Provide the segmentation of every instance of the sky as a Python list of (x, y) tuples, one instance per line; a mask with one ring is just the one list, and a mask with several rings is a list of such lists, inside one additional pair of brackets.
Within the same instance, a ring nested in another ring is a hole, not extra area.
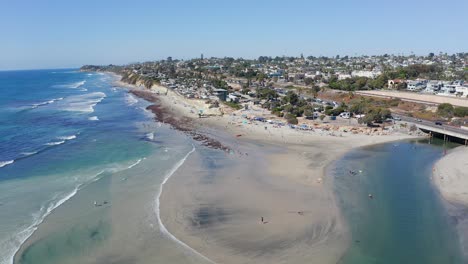
[(163, 59), (169, 56), (180, 59), (198, 58), (202, 52), (205, 57), (232, 57), (255, 58), (259, 56), (310, 56), (401, 54), (415, 54), (468, 52), (468, 0), (404, 0), (381, 1), (377, 0), (281, 0), (238, 0), (234, 1), (212, 0), (151, 0), (81, 0), (77, 1), (15, 0), (0, 0), (0, 70), (20, 69), (71, 68), (87, 64), (120, 64)]

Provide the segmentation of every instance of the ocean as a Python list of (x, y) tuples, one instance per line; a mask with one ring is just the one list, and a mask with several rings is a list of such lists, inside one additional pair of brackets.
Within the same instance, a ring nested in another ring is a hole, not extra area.
[[(0, 264), (11, 264), (15, 254), (29, 238), (28, 246), (23, 246), (21, 255), (16, 259), (17, 263), (63, 263), (64, 258), (74, 262), (92, 253), (86, 251), (83, 255), (69, 254), (68, 250), (79, 250), (80, 246), (60, 249), (64, 241), (80, 239), (81, 233), (75, 229), (82, 224), (101, 218), (108, 213), (106, 205), (114, 201), (112, 197), (104, 196), (116, 189), (110, 183), (114, 177), (119, 185), (129, 184), (136, 190), (143, 185), (150, 186), (146, 210), (149, 217), (156, 221), (155, 195), (160, 185), (194, 148), (191, 142), (183, 135), (174, 132), (170, 127), (154, 122), (152, 114), (145, 109), (149, 103), (133, 96), (124, 89), (115, 86), (116, 77), (108, 74), (80, 72), (73, 69), (62, 70), (0, 71)], [(74, 218), (63, 222), (54, 222), (54, 215), (58, 208), (75, 212)], [(141, 173), (132, 173), (139, 168), (152, 176), (138, 181), (130, 178)], [(51, 252), (50, 248), (42, 250), (44, 244), (49, 246), (56, 242), (61, 253)], [(53, 223), (53, 229), (47, 231), (48, 221)], [(91, 212), (97, 217), (80, 217)], [(55, 231), (61, 233), (65, 237), (54, 237)], [(85, 246), (88, 242), (84, 239), (78, 244)], [(34, 239), (33, 233), (41, 239)], [(84, 202), (84, 197), (91, 200)]]

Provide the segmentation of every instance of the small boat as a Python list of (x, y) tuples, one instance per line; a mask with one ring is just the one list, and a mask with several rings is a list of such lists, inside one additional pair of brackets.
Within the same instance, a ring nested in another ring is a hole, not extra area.
[(373, 195), (371, 194), (370, 194), (367, 196), (371, 199), (373, 199)]

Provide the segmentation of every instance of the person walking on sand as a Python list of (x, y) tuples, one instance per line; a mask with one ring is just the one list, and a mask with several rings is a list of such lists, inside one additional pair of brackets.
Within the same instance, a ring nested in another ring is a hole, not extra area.
[(264, 222), (264, 217), (262, 215), (261, 220), (262, 225)]

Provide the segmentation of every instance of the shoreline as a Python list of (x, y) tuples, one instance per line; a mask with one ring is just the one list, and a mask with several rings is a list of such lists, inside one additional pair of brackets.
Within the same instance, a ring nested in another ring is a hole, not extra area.
[(175, 165), (164, 177), (163, 180), (159, 186), (157, 195), (156, 196), (156, 200), (155, 211), (159, 226), (160, 231), (166, 236), (194, 254), (207, 261), (210, 263), (215, 263), (207, 257), (203, 255), (180, 240), (171, 233), (169, 231), (164, 224), (161, 219), (160, 210), (160, 200), (163, 190), (165, 184), (177, 171), (185, 162), (196, 149), (193, 145), (193, 149), (186, 154), (186, 156), (177, 163)]
[[(310, 219), (312, 223), (298, 223), (299, 234), (307, 230), (332, 224), (325, 232), (325, 236), (319, 241), (309, 241), (305, 243), (317, 256), (327, 263), (333, 263), (339, 260), (349, 244), (346, 235), (345, 222), (337, 206), (332, 189), (333, 183), (327, 172), (327, 168), (335, 161), (354, 148), (403, 140), (421, 138), (417, 136), (399, 133), (377, 136), (346, 134), (337, 135), (327, 130), (308, 132), (298, 131), (283, 127), (277, 128), (267, 124), (244, 123), (238, 116), (226, 115), (224, 111), (218, 116), (198, 119), (195, 111), (199, 104), (194, 104), (170, 90), (161, 86), (154, 86), (150, 89), (142, 89), (136, 86), (125, 84), (131, 93), (151, 102), (158, 103), (157, 107), (150, 108), (159, 120), (163, 114), (172, 116), (168, 123), (184, 132), (193, 131), (228, 147), (219, 149), (231, 154), (235, 153), (231, 160), (239, 166), (252, 169), (252, 165), (246, 165), (249, 153), (261, 152), (256, 156), (261, 163), (267, 163), (275, 169), (291, 175), (276, 175), (274, 171), (261, 176), (259, 181), (271, 181), (271, 175), (275, 176), (275, 180), (269, 183), (279, 187), (285, 184), (308, 189), (303, 198), (315, 200), (314, 208), (308, 209), (323, 216), (319, 219)], [(199, 209), (192, 201), (198, 197), (188, 195), (174, 194), (174, 190), (184, 189), (188, 192), (209, 188), (213, 193), (217, 188), (224, 189), (240, 173), (230, 173), (225, 183), (207, 187), (198, 183), (206, 176), (200, 175), (198, 179), (192, 177), (187, 169), (188, 164), (184, 164), (167, 183), (167, 187), (162, 191), (161, 212), (162, 219), (170, 232), (180, 241), (207, 258), (229, 263), (249, 262), (248, 252), (244, 254), (238, 250), (233, 253), (229, 246), (222, 246), (213, 241), (221, 240), (225, 241), (223, 237), (225, 231), (197, 229), (190, 225), (188, 217), (181, 219), (180, 215), (188, 214), (170, 208), (184, 207), (193, 212)], [(248, 194), (255, 197), (254, 201), (265, 199), (261, 196), (273, 198), (271, 190), (264, 190), (260, 186)], [(232, 233), (241, 225), (240, 233), (245, 228), (251, 231), (245, 237), (259, 231), (254, 229), (250, 230), (249, 224), (242, 222), (239, 226), (231, 230), (232, 226), (218, 223)], [(278, 230), (263, 230), (266, 239), (278, 239)], [(293, 243), (282, 253), (297, 251), (304, 243)], [(282, 166), (278, 160), (287, 160), (286, 164), (294, 163), (295, 159), (303, 159), (302, 155), (310, 155), (293, 166)], [(266, 263), (272, 261), (272, 256), (264, 256), (254, 259), (255, 263)], [(285, 219), (278, 227), (286, 228), (289, 221), (298, 221), (282, 215)], [(228, 205), (240, 210), (250, 206), (246, 204)], [(258, 185), (258, 181), (247, 181), (241, 186)], [(283, 156), (272, 153), (271, 148), (283, 151)], [(292, 172), (298, 167), (302, 167), (309, 175), (299, 171)], [(334, 254), (322, 254), (318, 252), (330, 249)], [(187, 177), (193, 178), (189, 187), (185, 181)], [(266, 214), (276, 215), (278, 213), (267, 209)], [(310, 161), (316, 162), (314, 169), (310, 168)], [(218, 199), (228, 194), (219, 192)], [(286, 241), (289, 234), (281, 234)], [(328, 217), (328, 223), (319, 222)], [(243, 200), (238, 195), (233, 200)], [(299, 264), (301, 259), (295, 255), (296, 260)], [(263, 206), (254, 210), (265, 210)], [(284, 262), (295, 262), (290, 258)], [(213, 200), (212, 196), (203, 199)], [(324, 149), (331, 150), (323, 154)], [(246, 238), (239, 237), (239, 242)], [(160, 95), (164, 91), (168, 95)], [(312, 193), (315, 198), (308, 197)], [(312, 154), (311, 149), (317, 151)], [(182, 128), (178, 127), (183, 122)], [(295, 257), (292, 253), (289, 257)], [(250, 212), (251, 217), (255, 214)], [(323, 244), (327, 245), (324, 249)]]
[(465, 213), (468, 208), (468, 182), (468, 178), (466, 178), (468, 170), (468, 148), (461, 146), (451, 150), (444, 156), (435, 163), (433, 169), (432, 182), (436, 189), (439, 193), (456, 228), (458, 233), (461, 246), (463, 250), (463, 254), (468, 258), (468, 218)]

